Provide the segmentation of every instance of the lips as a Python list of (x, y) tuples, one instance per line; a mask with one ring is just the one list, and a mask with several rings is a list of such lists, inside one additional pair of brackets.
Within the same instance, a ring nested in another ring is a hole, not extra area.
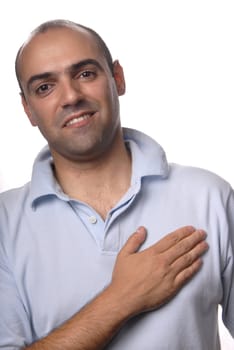
[(74, 117), (70, 116), (68, 119), (64, 124), (64, 127), (68, 127), (73, 125), (76, 124), (82, 124), (88, 120), (90, 118), (91, 118), (94, 113), (90, 113), (92, 112), (88, 113), (85, 113), (78, 116), (76, 115), (72, 116)]

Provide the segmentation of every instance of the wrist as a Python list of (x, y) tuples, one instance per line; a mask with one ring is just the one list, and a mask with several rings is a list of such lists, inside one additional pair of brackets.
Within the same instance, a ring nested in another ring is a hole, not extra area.
[(132, 297), (130, 297), (129, 293), (123, 289), (121, 288), (117, 288), (111, 283), (105, 290), (103, 293), (103, 297), (105, 297), (105, 302), (107, 306), (107, 308), (114, 318), (120, 322), (118, 323), (123, 323), (140, 312), (140, 310), (138, 310), (138, 303), (134, 301)]

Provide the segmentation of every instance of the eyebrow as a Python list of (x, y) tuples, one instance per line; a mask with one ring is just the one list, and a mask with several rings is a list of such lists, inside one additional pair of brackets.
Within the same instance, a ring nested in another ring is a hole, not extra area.
[(104, 71), (104, 69), (98, 61), (94, 59), (86, 59), (84, 60), (83, 60), (77, 63), (71, 65), (68, 69), (68, 71), (72, 72), (75, 71), (80, 70), (78, 69), (82, 68), (87, 65), (92, 65), (96, 66), (99, 70)]
[[(101, 65), (97, 60), (91, 59), (86, 59), (79, 62), (73, 64), (67, 68), (66, 69), (65, 71), (70, 72), (74, 72), (88, 65), (92, 65), (96, 66), (99, 70), (104, 71), (103, 67)], [(28, 92), (29, 91), (31, 86), (35, 81), (48, 79), (49, 78), (55, 74), (57, 73), (55, 72), (44, 72), (42, 73), (36, 74), (30, 77), (26, 84)]]

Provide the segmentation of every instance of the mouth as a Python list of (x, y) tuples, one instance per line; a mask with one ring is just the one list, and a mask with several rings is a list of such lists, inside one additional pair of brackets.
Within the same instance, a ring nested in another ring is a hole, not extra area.
[(91, 112), (87, 113), (87, 112), (78, 116), (76, 115), (69, 117), (64, 124), (64, 127), (79, 126), (85, 125), (90, 118), (94, 115), (94, 112)]

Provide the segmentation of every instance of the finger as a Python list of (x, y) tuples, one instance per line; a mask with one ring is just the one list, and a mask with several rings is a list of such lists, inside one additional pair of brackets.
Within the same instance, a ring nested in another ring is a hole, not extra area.
[(186, 238), (195, 232), (197, 230), (192, 226), (184, 226), (170, 233), (165, 236), (159, 241), (154, 245), (155, 252), (158, 253), (162, 253), (167, 250), (176, 245), (182, 240)]
[(168, 263), (171, 264), (175, 261), (180, 257), (184, 255), (190, 251), (197, 245), (201, 242), (206, 238), (206, 234), (205, 231), (201, 230), (196, 230), (191, 234), (177, 243), (177, 244), (167, 250), (166, 254), (168, 259)]
[(142, 245), (146, 238), (146, 229), (143, 227), (139, 227), (136, 232), (131, 235), (121, 250), (119, 254), (120, 255), (127, 255), (132, 254), (138, 251), (141, 245)]
[(196, 260), (189, 266), (178, 274), (175, 279), (175, 284), (176, 288), (180, 288), (181, 287), (193, 277), (200, 269), (203, 263), (201, 258), (199, 258)]
[(209, 246), (208, 246), (207, 242), (203, 241), (201, 241), (191, 250), (179, 258), (171, 265), (175, 274), (177, 275), (179, 273), (189, 267), (196, 261), (207, 251)]

